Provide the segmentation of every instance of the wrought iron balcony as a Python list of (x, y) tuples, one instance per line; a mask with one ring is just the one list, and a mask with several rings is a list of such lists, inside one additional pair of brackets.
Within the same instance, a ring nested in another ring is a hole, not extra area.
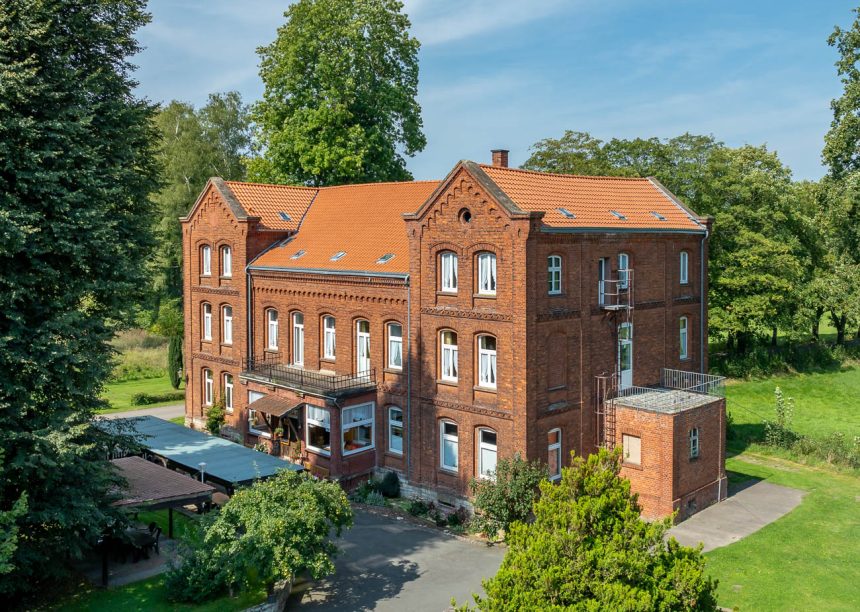
[(357, 374), (339, 375), (304, 369), (293, 365), (285, 364), (280, 353), (268, 353), (263, 356), (244, 360), (242, 377), (255, 380), (301, 392), (329, 397), (342, 397), (362, 393), (376, 388), (375, 368)]

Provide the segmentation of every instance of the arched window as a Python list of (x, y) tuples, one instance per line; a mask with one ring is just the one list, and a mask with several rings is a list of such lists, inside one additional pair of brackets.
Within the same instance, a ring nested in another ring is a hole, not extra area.
[(497, 433), (490, 429), (482, 428), (478, 430), (478, 476), (481, 478), (494, 479), (497, 462)]
[(560, 427), (548, 431), (547, 447), (548, 453), (548, 472), (550, 480), (556, 480), (560, 478), (561, 474), (562, 452), (562, 435)]
[(203, 339), (207, 341), (212, 341), (212, 307), (210, 303), (205, 303), (202, 305), (203, 321)]
[(455, 382), (458, 380), (458, 343), (457, 334), (451, 330), (441, 331), (440, 337), (441, 355), (441, 379), (446, 381)]
[(403, 348), (402, 325), (399, 323), (390, 323), (387, 325), (388, 333), (388, 368), (401, 370), (403, 363), (402, 346)]
[(233, 403), (234, 381), (232, 374), (224, 374), (224, 403), (226, 412), (229, 414), (233, 414)]
[(629, 282), (629, 255), (623, 252), (618, 254), (618, 273), (619, 289), (627, 289)]
[(403, 411), (398, 407), (389, 407), (388, 412), (388, 451), (394, 454), (403, 455), (403, 450), (404, 435), (403, 428)]
[(548, 295), (560, 295), (562, 292), (562, 284), (561, 280), (562, 276), (562, 260), (561, 256), (555, 255), (548, 256)]
[(230, 306), (224, 306), (222, 310), (223, 328), (223, 333), (222, 340), (224, 344), (233, 344), (233, 308)]
[(688, 359), (688, 319), (685, 315), (679, 318), (679, 353), (680, 359)]
[(606, 284), (607, 284), (608, 258), (600, 258), (598, 261), (598, 304), (602, 306), (607, 302), (605, 298), (607, 289)]
[(360, 320), (356, 322), (356, 370), (358, 375), (367, 375), (371, 370), (370, 343), (370, 323), (366, 320)]
[(268, 350), (278, 350), (278, 341), (279, 329), (278, 312), (274, 309), (269, 309), (266, 311), (267, 329), (267, 341), (266, 345)]
[(201, 274), (205, 276), (211, 276), (211, 247), (207, 245), (202, 246), (200, 251), (201, 261)]
[(323, 345), (323, 352), (324, 358), (334, 360), (336, 357), (336, 319), (332, 316), (328, 315), (323, 317), (323, 328), (324, 332)]
[(690, 459), (698, 458), (700, 449), (699, 446), (699, 429), (695, 427), (690, 430), (689, 434), (690, 454)]
[(456, 293), (458, 288), (458, 258), (456, 254), (449, 251), (441, 253), (439, 257), (440, 263), (440, 290), (444, 292), (449, 292)]
[(304, 354), (304, 315), (300, 312), (294, 312), (292, 315), (292, 361), (293, 365), (302, 366), (304, 362), (303, 360)]
[(688, 284), (689, 280), (688, 272), (689, 256), (688, 251), (681, 251), (679, 258), (680, 267), (679, 274), (680, 284), (684, 285)]
[(481, 295), (496, 295), (496, 256), (494, 253), (484, 252), (477, 255), (477, 292)]
[(457, 424), (451, 421), (440, 421), (440, 465), (441, 469), (457, 472), (459, 463), (458, 458), (459, 452), (458, 429)]
[(221, 249), (221, 267), (222, 265), (221, 275), (224, 277), (232, 277), (232, 252), (230, 246), (222, 246)]
[(496, 338), (489, 335), (480, 335), (478, 338), (478, 365), (479, 375), (478, 382), (479, 386), (494, 389), (496, 388)]
[(206, 406), (212, 406), (214, 399), (214, 383), (212, 371), (208, 368), (203, 370), (203, 404)]

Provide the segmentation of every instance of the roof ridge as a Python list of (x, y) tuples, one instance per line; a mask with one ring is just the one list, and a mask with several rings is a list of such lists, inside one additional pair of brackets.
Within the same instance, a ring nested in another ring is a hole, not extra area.
[(298, 189), (315, 191), (330, 190), (353, 187), (392, 185), (405, 185), (435, 183), (439, 183), (440, 180), (429, 180), (397, 181), (370, 182), (362, 183), (350, 183), (341, 185), (319, 186), (318, 187), (299, 185), (290, 185), (252, 182), (246, 181), (225, 181), (225, 183), (251, 186), (274, 187), (278, 187)]
[(245, 181), (237, 181), (229, 180), (231, 181), (223, 181), (228, 184), (253, 186), (268, 187), (286, 188), (306, 190), (316, 191), (320, 189), (319, 187), (315, 187), (300, 185), (288, 185), (282, 184), (264, 183)]
[(613, 180), (636, 181), (648, 181), (648, 177), (609, 176), (611, 175), (585, 175), (577, 174), (555, 173), (516, 168), (495, 166), (491, 164), (480, 164), (479, 162), (478, 166), (485, 169), (500, 170), (542, 176), (550, 176), (570, 178), (577, 178), (597, 180)]

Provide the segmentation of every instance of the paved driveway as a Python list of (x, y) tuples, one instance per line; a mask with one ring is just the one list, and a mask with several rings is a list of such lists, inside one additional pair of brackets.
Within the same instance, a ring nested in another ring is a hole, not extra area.
[(287, 609), (356, 611), (363, 610), (431, 611), (436, 612), (449, 608), (452, 595), (459, 603), (472, 602), (471, 593), (481, 591), (481, 579), (495, 575), (504, 555), (504, 549), (464, 541), (431, 528), (357, 509), (354, 526), (338, 543), (342, 551), (336, 561), (336, 573), (324, 581), (297, 584)]
[(152, 416), (167, 420), (185, 415), (185, 404), (176, 404), (174, 405), (162, 406), (158, 407), (144, 408), (133, 410), (105, 413), (98, 415), (109, 419), (145, 416)]

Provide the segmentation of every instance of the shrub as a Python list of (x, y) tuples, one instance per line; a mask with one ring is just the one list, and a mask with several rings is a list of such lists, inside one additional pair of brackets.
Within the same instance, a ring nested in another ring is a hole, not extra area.
[(182, 336), (174, 336), (170, 338), (168, 349), (167, 370), (171, 386), (177, 390), (181, 384), (183, 364)]
[(830, 464), (856, 469), (860, 469), (860, 436), (854, 436), (851, 440), (843, 432), (835, 432), (823, 438), (800, 437), (791, 446), (791, 451), (804, 456), (812, 457)]
[(408, 508), (407, 507), (409, 513), (414, 516), (423, 516), (427, 515), (429, 508), (427, 503), (422, 500), (417, 498), (413, 498), (410, 502)]
[(386, 498), (380, 493), (376, 491), (370, 491), (364, 499), (364, 503), (371, 506), (387, 506)]
[(356, 487), (349, 495), (349, 499), (355, 502), (361, 503), (365, 503), (368, 496), (372, 493), (377, 492), (377, 482), (372, 479), (369, 479)]
[(143, 406), (172, 401), (180, 401), (185, 399), (185, 391), (176, 391), (157, 394), (141, 393), (137, 393), (132, 396), (130, 402), (134, 406)]
[(538, 492), (538, 486), (547, 476), (546, 467), (537, 461), (529, 462), (517, 455), (512, 458), (499, 459), (493, 479), (471, 480), (471, 489), (474, 496), (474, 505), (477, 511), (474, 519), (479, 527), (491, 538), (495, 538), (500, 530), (508, 531), (509, 527), (516, 521), (525, 521), (529, 516)]
[(376, 490), (384, 496), (388, 498), (395, 498), (400, 496), (400, 481), (398, 475), (392, 471), (388, 471), (378, 484)]
[(225, 422), (226, 412), (223, 399), (219, 398), (210, 406), (206, 412), (206, 427), (209, 432), (214, 435), (218, 435)]
[(793, 398), (785, 398), (780, 388), (776, 387), (774, 392), (776, 404), (775, 410), (777, 419), (773, 422), (769, 421), (764, 421), (765, 437), (765, 443), (771, 446), (789, 449), (798, 437), (791, 428), (794, 408), (794, 402)]
[(435, 522), (438, 527), (444, 527), (447, 523), (447, 518), (445, 514), (439, 510), (435, 504), (431, 502), (428, 507), (427, 517), (431, 520)]

